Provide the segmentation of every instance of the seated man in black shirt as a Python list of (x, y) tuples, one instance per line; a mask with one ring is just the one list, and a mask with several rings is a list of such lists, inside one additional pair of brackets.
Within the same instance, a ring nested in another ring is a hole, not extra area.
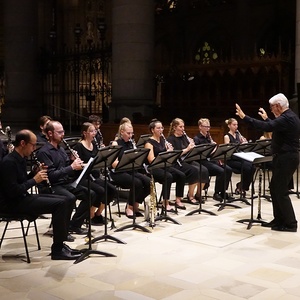
[[(62, 195), (67, 197), (68, 201), (73, 201), (74, 205), (77, 199), (82, 200), (76, 210), (76, 211), (71, 220), (69, 229), (70, 233), (85, 235), (89, 232), (85, 229), (81, 228), (85, 220), (89, 215), (89, 192), (87, 188), (79, 185), (75, 188), (71, 184), (75, 179), (71, 177), (75, 175), (75, 170), (83, 170), (83, 161), (79, 158), (71, 157), (75, 160), (71, 161), (64, 148), (60, 146), (60, 144), (64, 137), (64, 130), (62, 124), (57, 121), (50, 121), (46, 126), (45, 131), (50, 141), (40, 148), (37, 155), (38, 160), (43, 163), (48, 167), (48, 174), (52, 189), (57, 195)], [(96, 197), (95, 193), (91, 190), (90, 193), (92, 205), (94, 203)], [(40, 192), (44, 192), (42, 187)]]
[(47, 172), (46, 168), (42, 169), (37, 172), (32, 172), (27, 176), (27, 164), (26, 157), (30, 156), (35, 149), (37, 140), (35, 134), (28, 130), (24, 129), (16, 134), (14, 151), (5, 157), (1, 163), (0, 172), (0, 206), (2, 212), (11, 213), (22, 213), (32, 216), (33, 220), (41, 214), (52, 213), (53, 235), (53, 243), (51, 249), (51, 258), (54, 260), (70, 260), (79, 258), (81, 254), (79, 251), (71, 249), (70, 247), (63, 243), (67, 238), (68, 232), (67, 224), (72, 210), (73, 203), (69, 201), (62, 196), (54, 195), (46, 195), (30, 194), (26, 191), (40, 182), (47, 180)]

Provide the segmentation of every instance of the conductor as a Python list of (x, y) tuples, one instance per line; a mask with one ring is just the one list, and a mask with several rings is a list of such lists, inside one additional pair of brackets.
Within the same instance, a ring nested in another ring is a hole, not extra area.
[(271, 149), (273, 157), (273, 166), (272, 177), (270, 185), (270, 191), (272, 199), (273, 211), (274, 218), (270, 223), (261, 224), (265, 227), (271, 227), (271, 230), (293, 232), (297, 232), (297, 222), (294, 211), (288, 191), (289, 187), (289, 183), (299, 163), (299, 152), (300, 120), (296, 114), (290, 109), (288, 100), (283, 93), (279, 93), (272, 97), (269, 101), (271, 111), (274, 115), (276, 119), (270, 120), (264, 108), (259, 108), (258, 114), (262, 117), (263, 121), (252, 118), (246, 115), (238, 104), (236, 104), (236, 114), (242, 119), (255, 128), (261, 130), (269, 132), (273, 132), (272, 136)]

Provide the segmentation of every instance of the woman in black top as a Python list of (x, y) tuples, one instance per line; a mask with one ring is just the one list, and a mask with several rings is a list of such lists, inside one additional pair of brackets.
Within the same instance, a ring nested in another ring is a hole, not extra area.
[[(189, 185), (188, 195), (189, 203), (194, 204), (198, 204), (197, 199), (200, 199), (200, 195), (203, 188), (209, 181), (209, 176), (208, 171), (205, 166), (201, 168), (201, 174), (199, 174), (200, 168), (199, 163), (195, 162), (191, 163), (187, 163), (182, 160), (179, 165), (178, 163), (175, 167), (185, 173), (186, 177), (186, 181)], [(171, 143), (175, 150), (182, 150), (182, 157), (186, 155), (190, 151), (194, 148), (195, 145), (193, 140), (188, 138), (185, 134), (184, 127), (184, 121), (179, 118), (175, 118), (170, 125), (170, 131), (167, 140)], [(200, 188), (200, 175), (201, 179), (202, 186)], [(195, 190), (197, 186), (197, 192), (195, 196)]]
[[(126, 189), (130, 189), (129, 195), (128, 204), (125, 209), (125, 213), (127, 217), (132, 219), (134, 212), (136, 217), (140, 217), (144, 216), (139, 212), (139, 204), (141, 204), (150, 193), (150, 178), (134, 170), (133, 178), (131, 171), (118, 172), (114, 172), (114, 167), (115, 169), (125, 150), (134, 149), (135, 145), (134, 145), (132, 140), (133, 132), (133, 128), (131, 123), (126, 122), (119, 126), (119, 136), (120, 136), (117, 140), (112, 142), (112, 145), (117, 145), (122, 146), (121, 150), (117, 159), (112, 165), (111, 177), (114, 182), (119, 186)], [(135, 194), (135, 200), (133, 205), (132, 177), (134, 182)]]
[[(153, 169), (151, 172), (153, 176), (154, 180), (162, 184), (163, 198), (163, 206), (167, 211), (172, 212), (176, 212), (169, 206), (170, 192), (172, 182), (176, 182), (176, 190), (175, 194), (176, 198), (176, 207), (184, 206), (181, 202), (184, 192), (184, 188), (186, 177), (184, 173), (177, 169), (173, 167), (168, 167), (166, 171), (162, 168)], [(149, 128), (152, 135), (145, 145), (145, 148), (151, 149), (148, 155), (148, 160), (149, 164), (153, 161), (158, 154), (162, 152), (173, 150), (165, 141), (163, 137), (162, 138), (163, 130), (162, 123), (155, 119), (149, 124)]]
[[(242, 173), (243, 182), (238, 182), (236, 185), (236, 194), (242, 194), (244, 197), (247, 190), (248, 191), (254, 175), (255, 169), (251, 162), (246, 161), (242, 161), (233, 157), (227, 161), (228, 166), (230, 166), (233, 170), (237, 170), (238, 172)], [(228, 125), (229, 131), (224, 137), (224, 143), (227, 144), (229, 143), (238, 144), (248, 143), (247, 139), (241, 135), (238, 129), (238, 121), (234, 118), (230, 118), (224, 122)]]
[[(82, 125), (81, 136), (81, 140), (74, 146), (74, 150), (76, 150), (78, 155), (84, 163), (87, 163), (91, 157), (95, 157), (98, 151), (97, 146), (93, 143), (96, 132), (95, 126), (92, 123), (86, 122)], [(100, 178), (100, 170), (92, 170), (91, 174), (92, 179), (90, 182), (90, 188), (95, 192), (97, 199), (96, 203), (99, 203), (98, 209), (94, 211), (94, 215), (91, 219), (91, 225), (103, 225), (106, 221), (101, 214), (105, 207), (105, 184), (104, 180)], [(107, 182), (107, 203), (111, 202), (116, 194), (116, 189), (111, 183)], [(81, 184), (87, 187), (88, 185), (88, 179), (84, 179)]]

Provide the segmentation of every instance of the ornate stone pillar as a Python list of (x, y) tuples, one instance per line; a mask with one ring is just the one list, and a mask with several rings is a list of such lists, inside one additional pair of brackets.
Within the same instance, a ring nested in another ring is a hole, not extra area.
[(136, 1), (138, 0), (122, 0), (124, 1), (113, 0), (112, 9), (112, 52), (112, 90), (113, 88), (112, 102), (109, 109), (110, 120), (115, 121), (125, 116), (137, 123), (142, 122), (147, 122), (150, 117), (152, 119), (154, 98), (153, 58), (154, 38), (154, 1), (150, 0)]
[(38, 81), (38, 50), (37, 43), (38, 11), (37, 0), (3, 0), (4, 14), (4, 43), (5, 47), (4, 54), (4, 65), (6, 85), (5, 103), (2, 109), (2, 124), (11, 126), (13, 131), (23, 128), (36, 128), (38, 119), (41, 113), (41, 102), (38, 98), (38, 91), (40, 85)]

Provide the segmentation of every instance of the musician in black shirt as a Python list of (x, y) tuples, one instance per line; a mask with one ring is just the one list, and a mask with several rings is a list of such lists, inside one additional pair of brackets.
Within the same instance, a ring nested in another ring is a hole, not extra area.
[[(75, 170), (83, 170), (83, 162), (80, 158), (76, 158), (71, 155), (71, 157), (75, 160), (71, 161), (64, 148), (60, 144), (64, 137), (64, 130), (62, 124), (57, 121), (50, 121), (47, 125), (45, 130), (47, 135), (49, 138), (49, 142), (39, 149), (37, 156), (38, 160), (48, 166), (48, 176), (55, 194), (63, 195), (75, 203), (77, 199), (81, 200), (79, 205), (76, 209), (76, 211), (71, 220), (69, 229), (70, 233), (74, 233), (83, 235), (87, 234), (87, 230), (82, 228), (81, 227), (87, 217), (88, 219), (89, 211), (89, 192), (87, 188), (81, 185), (74, 187), (70, 184), (74, 181)], [(91, 202), (92, 206), (95, 201), (96, 196), (94, 192), (90, 190)], [(91, 208), (91, 211), (96, 210)]]
[(272, 200), (274, 218), (270, 223), (261, 224), (265, 227), (271, 227), (271, 230), (297, 232), (297, 222), (296, 218), (288, 191), (289, 183), (299, 163), (299, 147), (300, 125), (300, 121), (298, 117), (289, 107), (289, 103), (284, 94), (280, 93), (269, 99), (270, 109), (276, 119), (270, 120), (264, 108), (259, 108), (258, 114), (263, 118), (263, 121), (252, 118), (246, 115), (238, 104), (236, 104), (236, 114), (242, 119), (255, 128), (264, 131), (272, 132), (272, 137), (271, 148), (273, 156), (273, 162), (272, 177), (270, 185), (270, 189)]
[(0, 172), (0, 206), (2, 212), (26, 214), (32, 216), (32, 220), (36, 219), (40, 214), (52, 213), (53, 237), (53, 243), (51, 249), (51, 258), (55, 260), (68, 260), (80, 258), (80, 252), (72, 249), (62, 242), (67, 241), (68, 229), (68, 224), (73, 206), (73, 202), (68, 200), (64, 196), (54, 195), (29, 194), (27, 191), (35, 185), (48, 179), (46, 168), (38, 169), (27, 175), (27, 164), (26, 157), (30, 156), (35, 149), (37, 140), (36, 135), (29, 130), (21, 130), (16, 134), (14, 151), (6, 156), (1, 163)]
[[(133, 218), (133, 212), (137, 218), (143, 216), (139, 211), (139, 204), (141, 204), (150, 193), (150, 178), (142, 174), (137, 171), (134, 171), (133, 178), (134, 182), (135, 194), (135, 202), (133, 206), (132, 174), (132, 172), (115, 172), (112, 169), (111, 175), (113, 182), (119, 186), (123, 188), (130, 189), (128, 203), (125, 210), (125, 215), (129, 218)], [(133, 132), (133, 128), (131, 123), (126, 122), (120, 125), (119, 132), (119, 138), (111, 144), (116, 145), (123, 146), (116, 161), (112, 164), (112, 168), (116, 167), (124, 152), (124, 151), (129, 150), (134, 148), (133, 139), (132, 141)]]

